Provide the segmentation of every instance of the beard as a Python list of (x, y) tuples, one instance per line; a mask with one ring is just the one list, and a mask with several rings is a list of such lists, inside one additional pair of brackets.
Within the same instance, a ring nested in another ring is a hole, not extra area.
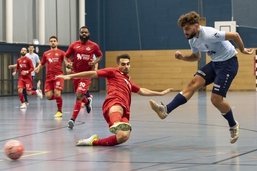
[(21, 56), (25, 56), (27, 54), (22, 52), (20, 54)]
[(83, 42), (87, 42), (89, 40), (89, 36), (80, 36), (80, 40)]
[(186, 35), (187, 40), (188, 39), (191, 39), (196, 36), (196, 33), (192, 33), (191, 35)]

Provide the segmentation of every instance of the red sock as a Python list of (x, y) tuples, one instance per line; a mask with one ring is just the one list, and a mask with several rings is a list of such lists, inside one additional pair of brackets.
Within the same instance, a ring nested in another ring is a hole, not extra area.
[(24, 97), (23, 93), (18, 93), (19, 98), (21, 103), (24, 103)]
[(56, 98), (53, 94), (52, 97), (49, 99), (47, 100), (52, 100), (56, 99)]
[(120, 122), (122, 119), (122, 114), (119, 112), (113, 112), (109, 114), (110, 124), (111, 125), (116, 122)]
[(62, 96), (57, 96), (55, 97), (58, 111), (62, 112), (62, 105), (63, 103)]
[(113, 135), (106, 138), (104, 138), (94, 141), (93, 144), (95, 146), (113, 146), (119, 144), (117, 141), (116, 135)]
[(74, 121), (75, 121), (78, 115), (81, 108), (81, 101), (77, 100), (76, 100), (73, 111), (72, 118)]

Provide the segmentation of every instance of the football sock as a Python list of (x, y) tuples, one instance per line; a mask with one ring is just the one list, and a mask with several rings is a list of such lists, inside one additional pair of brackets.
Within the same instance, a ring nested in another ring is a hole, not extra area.
[(19, 98), (21, 103), (22, 103), (26, 102), (24, 101), (24, 97), (23, 93), (18, 93)]
[(76, 103), (75, 101), (72, 117), (72, 119), (75, 121), (78, 115), (81, 108), (81, 101), (77, 100), (76, 99)]
[(181, 105), (187, 102), (187, 99), (180, 93), (182, 92), (178, 93), (170, 103), (166, 105), (167, 107), (167, 113), (169, 113), (176, 108)]
[(95, 146), (113, 146), (119, 144), (117, 141), (116, 135), (113, 135), (106, 138), (104, 138), (94, 141), (93, 144)]
[(109, 114), (110, 121), (110, 125), (112, 125), (116, 122), (120, 122), (122, 119), (122, 114), (119, 112), (113, 112)]
[(63, 101), (62, 96), (57, 96), (55, 97), (58, 111), (62, 112), (62, 107)]
[(24, 88), (22, 93), (23, 93), (25, 103), (26, 102), (28, 102), (27, 93), (26, 88)]
[(222, 113), (223, 117), (227, 120), (230, 127), (232, 127), (236, 125), (236, 121), (234, 119), (233, 114), (231, 109), (230, 111), (224, 114), (225, 113)]

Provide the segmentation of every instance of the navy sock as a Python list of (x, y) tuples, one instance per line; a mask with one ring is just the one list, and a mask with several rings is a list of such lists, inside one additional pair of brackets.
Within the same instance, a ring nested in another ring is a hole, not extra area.
[(27, 93), (26, 88), (23, 89), (23, 94), (25, 102), (28, 102)]
[(234, 119), (233, 114), (231, 109), (230, 111), (223, 115), (223, 117), (227, 120), (230, 127), (232, 127), (236, 125), (236, 121)]
[(180, 93), (178, 93), (170, 103), (166, 105), (167, 107), (167, 113), (169, 113), (176, 108), (181, 105), (187, 102), (187, 99)]

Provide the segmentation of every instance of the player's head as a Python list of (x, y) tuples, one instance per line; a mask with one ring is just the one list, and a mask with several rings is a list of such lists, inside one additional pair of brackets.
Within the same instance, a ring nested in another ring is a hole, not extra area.
[(55, 36), (51, 36), (49, 39), (49, 44), (52, 49), (56, 48), (58, 44), (58, 38)]
[(125, 74), (128, 74), (130, 69), (130, 56), (127, 54), (124, 54), (117, 56), (116, 61), (118, 65), (119, 70)]
[(21, 56), (25, 56), (27, 52), (27, 50), (24, 46), (23, 48), (21, 48), (20, 54)]
[(33, 53), (34, 51), (34, 45), (30, 44), (29, 43), (28, 49), (29, 53)]
[(199, 25), (200, 15), (194, 11), (191, 11), (191, 12), (181, 15), (178, 20), (178, 24), (183, 30), (184, 34), (187, 39), (190, 39), (196, 36), (197, 36), (197, 35), (199, 31)]
[(82, 26), (79, 31), (79, 36), (81, 41), (83, 42), (87, 42), (87, 41), (89, 38), (90, 34), (89, 30), (87, 26)]

